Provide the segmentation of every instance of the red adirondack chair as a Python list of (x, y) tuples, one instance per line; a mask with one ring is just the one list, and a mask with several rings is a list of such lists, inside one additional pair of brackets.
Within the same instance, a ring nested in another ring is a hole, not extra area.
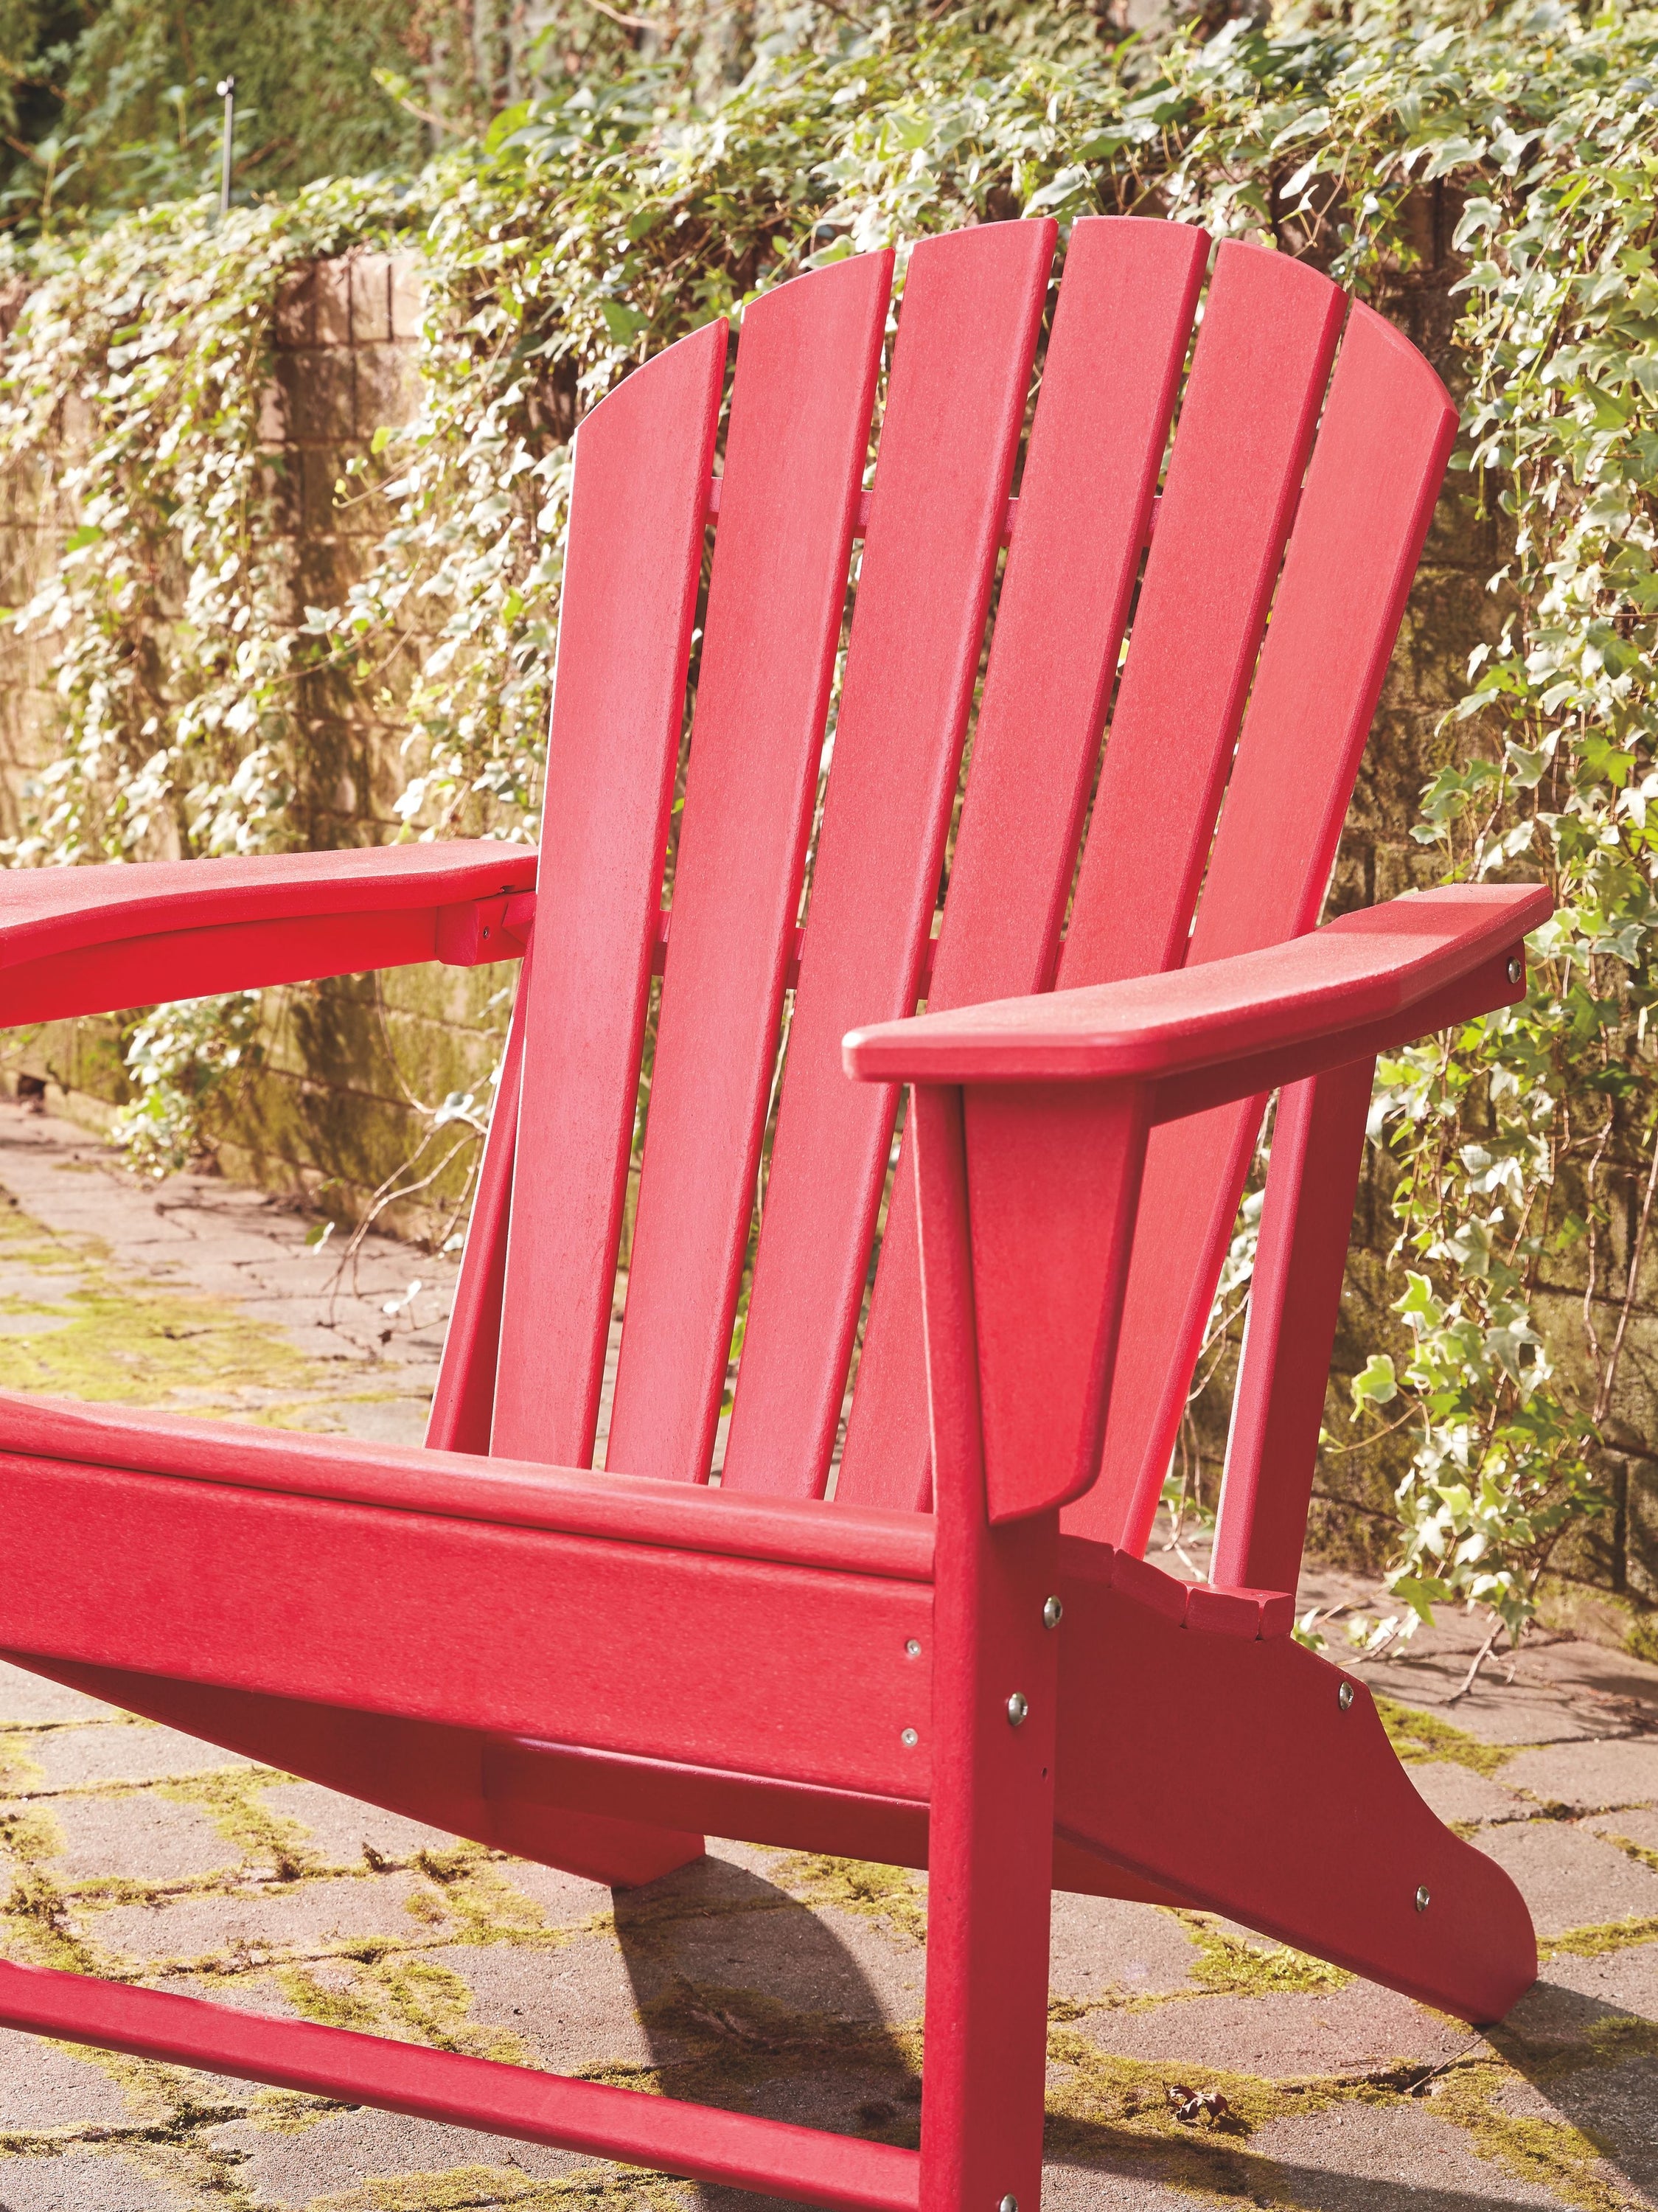
[[(409, 1450), (4, 1394), (0, 1646), (21, 1666), (464, 1836), (625, 1885), (690, 1860), (704, 1831), (932, 1869), (920, 2152), (52, 1972), (0, 1966), (0, 2021), (837, 2207), (1034, 2212), (1040, 2190), (1049, 1887), (1209, 1908), (1477, 2021), (1501, 2015), (1536, 1972), (1530, 1921), (1508, 1877), (1432, 1816), (1397, 1763), (1365, 1687), (1288, 1634), (1375, 1054), (1519, 997), (1542, 891), (1459, 885), (1315, 927), (1358, 761), (1455, 428), (1440, 382), (1395, 331), (1304, 264), (1236, 242), (1218, 248), (1165, 472), (1164, 453), (1210, 247), (1201, 232), (1156, 221), (1091, 220), (1072, 230), (1017, 501), (1009, 498), (1056, 240), (1052, 222), (1021, 221), (926, 240), (910, 259), (872, 492), (862, 489), (892, 257), (853, 257), (764, 295), (745, 310), (722, 475), (712, 476), (728, 331), (716, 321), (635, 372), (580, 428), (540, 858), (489, 842), (8, 876), (0, 885), (6, 1022), (428, 959), (476, 963), (529, 951), (427, 1449)], [(1211, 1585), (1177, 1583), (1141, 1557), (1268, 1092), (1282, 1091)], [(592, 1471), (647, 1006), (660, 974), (659, 1024), (604, 1472)], [(793, 992), (780, 1106), (722, 1480), (708, 1485), (787, 994)], [(719, 516), (670, 908), (660, 905), (699, 575)], [(902, 1085), (911, 1100), (834, 1498), (825, 1498)], [(805, 927), (801, 899), (853, 538), (864, 543)], [(961, 816), (948, 834), (1000, 547), (1008, 546)]]

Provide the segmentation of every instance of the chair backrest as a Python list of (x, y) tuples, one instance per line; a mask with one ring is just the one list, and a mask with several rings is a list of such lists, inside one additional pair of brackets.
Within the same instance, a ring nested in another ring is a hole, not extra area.
[[(431, 1441), (567, 1466), (591, 1464), (605, 1370), (653, 971), (661, 988), (606, 1465), (696, 1481), (709, 1475), (769, 1111), (775, 1127), (721, 1480), (733, 1489), (818, 1496), (829, 1481), (884, 1188), (891, 1192), (835, 1495), (911, 1510), (928, 1504), (926, 1412), (909, 1177), (888, 1181), (898, 1097), (842, 1076), (843, 1032), (913, 1010), (1152, 971), (1278, 941), (1313, 927), (1455, 422), (1438, 379), (1399, 333), (1310, 268), (1254, 246), (1210, 243), (1200, 231), (1152, 220), (1088, 219), (1072, 230), (1016, 502), (1010, 503), (1057, 234), (1045, 221), (990, 225), (923, 241), (911, 255), (887, 381), (872, 491), (863, 487), (889, 311), (890, 255), (850, 258), (762, 295), (744, 313), (721, 475), (711, 489), (727, 339), (719, 322), (635, 371), (578, 430), (535, 927), (511, 1061), (519, 1092), (496, 1117)], [(1261, 1119), (1260, 1100), (1154, 1133), (1100, 1483), (1073, 1512), (1086, 1532), (1143, 1547)], [(681, 734), (707, 530), (718, 512), (688, 750)], [(667, 916), (661, 903), (682, 750), (683, 792)], [(957, 816), (963, 747), (982, 667), (969, 775)], [(862, 532), (841, 663), (852, 541)]]

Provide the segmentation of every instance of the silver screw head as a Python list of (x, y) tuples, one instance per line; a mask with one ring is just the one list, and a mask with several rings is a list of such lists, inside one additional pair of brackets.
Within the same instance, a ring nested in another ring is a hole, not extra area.
[(1008, 1698), (1005, 1709), (1010, 1725), (1017, 1728), (1023, 1724), (1027, 1717), (1029, 1710), (1028, 1701), (1023, 1693), (1016, 1692)]
[(1338, 1699), (1339, 1709), (1344, 1712), (1351, 1709), (1354, 1700), (1354, 1691), (1351, 1683), (1343, 1681), (1339, 1688)]
[(915, 1747), (919, 1741), (918, 1732), (914, 1727), (908, 1727), (902, 1731), (901, 1741), (905, 1747), (912, 1748)]
[(907, 1641), (905, 1647), (906, 1656), (911, 1659), (915, 1659), (920, 1656), (922, 1647), (919, 1640), (911, 1638)]
[(1045, 1627), (1049, 1630), (1056, 1629), (1063, 1617), (1063, 1606), (1060, 1598), (1056, 1595), (1047, 1598), (1042, 1609), (1042, 1620)]
[(1508, 979), (1511, 984), (1517, 985), (1521, 981), (1524, 972), (1523, 962), (1520, 956), (1516, 955), (1510, 957), (1507, 964), (1507, 972)]
[(1016, 2197), (1010, 2193), (1004, 2196), (999, 2203), (999, 2212), (1018, 2212), (1018, 2203)]
[(1426, 1886), (1418, 1886), (1415, 1893), (1414, 1903), (1416, 1911), (1419, 1913), (1425, 1912), (1430, 1904), (1430, 1894)]

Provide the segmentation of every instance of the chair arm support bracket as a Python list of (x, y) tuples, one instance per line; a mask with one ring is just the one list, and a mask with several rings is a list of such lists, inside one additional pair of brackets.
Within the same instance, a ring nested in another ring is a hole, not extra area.
[(471, 967), (521, 957), (527, 951), (537, 902), (532, 891), (444, 906), (437, 910), (435, 924), (435, 957), (445, 965)]

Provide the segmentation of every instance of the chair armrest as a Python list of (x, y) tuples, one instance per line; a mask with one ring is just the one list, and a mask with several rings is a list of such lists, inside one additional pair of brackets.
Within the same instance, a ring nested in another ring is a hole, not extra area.
[(118, 1010), (125, 1006), (440, 959), (461, 966), (520, 955), (533, 902), (535, 851), (493, 841), (460, 841), (330, 852), (0, 872), (0, 1027)]
[[(1350, 1064), (1521, 997), (1525, 936), (1552, 911), (1549, 892), (1532, 887), (1458, 886), (1401, 898), (1266, 951), (1114, 983), (931, 1013), (851, 1033), (843, 1046), (847, 1072), (865, 1080), (912, 1083), (926, 1349), (934, 1399), (960, 1365), (964, 1327), (975, 1344), (977, 1406), (989, 1518), (997, 1524), (1053, 1510), (1080, 1497), (1096, 1480), (1149, 1127)], [(971, 1297), (955, 1296), (935, 1257), (970, 1244)]]
[(1456, 885), (1403, 896), (1266, 950), (1116, 982), (931, 1013), (852, 1031), (842, 1047), (847, 1073), (864, 1079), (955, 1085), (1136, 1081), (1152, 1086), (1151, 1120), (1168, 1119), (1257, 1092), (1392, 1047), (1524, 996), (1524, 937), (1553, 911), (1549, 891), (1536, 886)]

